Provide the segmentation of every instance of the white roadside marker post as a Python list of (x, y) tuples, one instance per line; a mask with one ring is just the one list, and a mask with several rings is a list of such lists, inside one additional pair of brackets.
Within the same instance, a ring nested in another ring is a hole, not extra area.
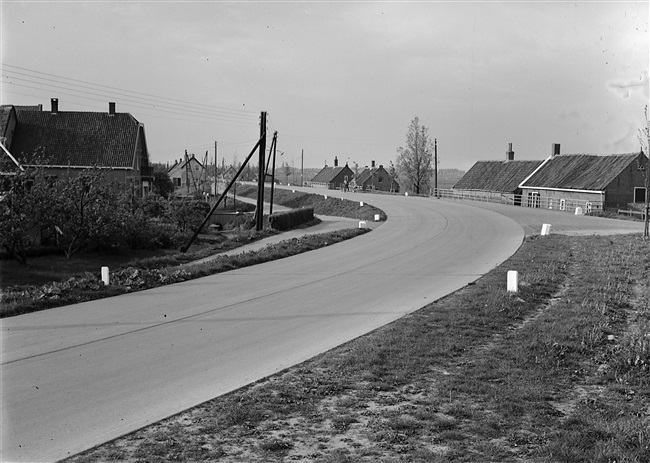
[(109, 285), (110, 281), (109, 280), (109, 268), (105, 266), (104, 266), (102, 267), (101, 268), (101, 278), (104, 285)]
[(541, 232), (541, 236), (545, 236), (550, 235), (551, 225), (552, 224), (543, 224)]
[(359, 225), (360, 230), (361, 228), (365, 228), (367, 226), (367, 222), (365, 221), (361, 221), (360, 220)]
[(508, 271), (507, 274), (507, 292), (510, 293), (517, 293), (518, 291), (518, 272), (516, 271)]

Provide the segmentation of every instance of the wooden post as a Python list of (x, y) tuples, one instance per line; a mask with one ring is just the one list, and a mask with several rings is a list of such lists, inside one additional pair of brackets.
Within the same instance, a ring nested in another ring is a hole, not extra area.
[(261, 231), (263, 227), (263, 216), (264, 194), (264, 181), (265, 171), (264, 171), (266, 143), (266, 118), (267, 114), (264, 110), (261, 114), (260, 131), (260, 138), (261, 142), (259, 148), (258, 183), (257, 207), (255, 216), (256, 220), (256, 231)]
[(274, 196), (275, 176), (276, 155), (277, 145), (277, 130), (274, 133), (272, 144), (273, 150), (272, 148), (273, 154), (272, 168), (271, 175), (271, 187), (270, 208), (270, 214), (274, 213), (273, 212), (273, 200)]

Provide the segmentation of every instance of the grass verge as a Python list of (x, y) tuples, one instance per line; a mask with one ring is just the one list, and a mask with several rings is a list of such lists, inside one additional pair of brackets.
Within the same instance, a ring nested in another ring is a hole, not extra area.
[[(343, 217), (372, 221), (374, 220), (375, 215), (379, 215), (380, 221), (385, 221), (387, 217), (385, 213), (380, 209), (367, 203), (367, 196), (359, 194), (358, 197), (359, 201), (353, 201), (348, 199), (333, 197), (328, 195), (328, 190), (323, 190), (323, 194), (296, 192), (287, 189), (279, 188), (274, 188), (273, 203), (290, 208), (313, 207), (315, 214), (320, 215)], [(257, 198), (257, 186), (253, 185), (241, 185), (237, 191), (238, 195), (250, 198)], [(271, 196), (271, 188), (265, 188), (265, 198), (269, 199)], [(363, 207), (360, 203), (364, 203)]]
[[(555, 236), (529, 238), (511, 259), (468, 287), (373, 332), (286, 371), (66, 460), (70, 463), (106, 461), (143, 462), (184, 461), (251, 462), (283, 461), (344, 462), (614, 462), (650, 462), (650, 255), (647, 244), (638, 237), (571, 237)], [(506, 271), (520, 271), (520, 292), (516, 295), (505, 294)]]

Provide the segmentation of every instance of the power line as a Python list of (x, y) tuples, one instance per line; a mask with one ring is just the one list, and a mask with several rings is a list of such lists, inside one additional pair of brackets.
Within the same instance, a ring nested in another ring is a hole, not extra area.
[[(249, 110), (227, 108), (199, 103), (189, 102), (182, 100), (145, 93), (90, 82), (29, 69), (2, 63), (3, 71), (7, 71), (7, 68), (17, 69), (37, 75), (26, 74), (18, 71), (8, 70), (14, 74), (69, 85), (73, 85), (67, 82), (81, 83), (101, 88), (95, 89), (83, 86), (81, 87), (93, 90), (105, 91), (100, 89), (107, 89), (120, 92), (126, 92), (128, 98), (135, 98), (144, 100), (163, 101), (178, 103), (184, 106), (190, 107), (197, 110), (202, 107), (205, 111), (213, 112), (226, 111), (228, 116), (235, 117), (256, 118), (257, 113)], [(54, 79), (40, 77), (40, 75), (56, 78)], [(13, 77), (19, 79), (21, 77)], [(63, 81), (55, 80), (62, 79)]]
[[(181, 109), (176, 110), (170, 107), (154, 107), (142, 106), (127, 100), (118, 100), (119, 103), (128, 107), (161, 112), (176, 115), (174, 118), (168, 117), (166, 118), (171, 119), (184, 120), (190, 122), (212, 123), (206, 119), (224, 122), (230, 125), (241, 127), (249, 127), (255, 122), (251, 118), (249, 123), (239, 120), (225, 119), (222, 117), (215, 115), (195, 113)], [(82, 96), (67, 92), (57, 91), (57, 95), (65, 95), (92, 101), (106, 102), (106, 98), (102, 99), (86, 96)], [(19, 87), (28, 88), (44, 92), (48, 90), (41, 88), (12, 82), (11, 85)], [(178, 114), (186, 116), (200, 118), (200, 121), (184, 119), (178, 118)], [(165, 118), (166, 117), (155, 115), (149, 115), (153, 117)], [(20, 93), (7, 90), (3, 90), (9, 93)], [(76, 103), (84, 106), (95, 107), (88, 105), (84, 105), (80, 103)], [(28, 94), (28, 96), (38, 96), (40, 95)], [(168, 109), (161, 109), (163, 108), (170, 108)]]

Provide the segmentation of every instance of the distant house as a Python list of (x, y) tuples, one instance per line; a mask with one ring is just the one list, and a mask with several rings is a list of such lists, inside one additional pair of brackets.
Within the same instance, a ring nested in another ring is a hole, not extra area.
[(318, 188), (337, 189), (342, 189), (352, 181), (354, 177), (354, 173), (347, 164), (343, 167), (339, 167), (337, 157), (334, 158), (334, 167), (325, 166), (307, 185)]
[(574, 211), (576, 207), (582, 207), (585, 212), (595, 209), (613, 208), (624, 209), (631, 203), (643, 203), (647, 193), (644, 186), (644, 173), (638, 168), (647, 164), (647, 157), (642, 153), (617, 154), (607, 155), (579, 154), (559, 155), (559, 150), (541, 164), (532, 174), (521, 183), (522, 195), (522, 206)]
[[(139, 123), (131, 114), (115, 112), (115, 103), (109, 103), (109, 112), (93, 112), (59, 111), (57, 98), (52, 98), (50, 111), (43, 111), (41, 106), (23, 106), (5, 105), (0, 108), (0, 133), (4, 145), (22, 167), (30, 167), (38, 165), (45, 168), (46, 174), (55, 177), (75, 175), (86, 169), (98, 168), (103, 170), (108, 181), (114, 180), (130, 184), (136, 194), (143, 195), (150, 191), (152, 182), (152, 170), (149, 164), (149, 157), (143, 123)], [(0, 158), (4, 158), (4, 162), (0, 164), (0, 170), (4, 170), (7, 165), (5, 153), (1, 153)]]
[(201, 162), (197, 160), (193, 153), (190, 157), (186, 151), (184, 157), (176, 161), (168, 170), (168, 174), (174, 186), (174, 196), (191, 196), (200, 195), (206, 192), (210, 192), (210, 183), (207, 178), (207, 174), (206, 167)]
[(519, 185), (541, 165), (543, 161), (520, 161), (514, 159), (514, 152), (510, 143), (505, 161), (480, 161), (474, 164), (451, 189), (460, 191), (467, 198), (486, 199), (500, 197), (515, 205), (520, 205), (522, 190)]
[(375, 190), (391, 192), (399, 192), (399, 184), (383, 167), (383, 165), (375, 166), (375, 161), (372, 161), (371, 168), (367, 167), (355, 177), (354, 182), (358, 188), (364, 191)]

